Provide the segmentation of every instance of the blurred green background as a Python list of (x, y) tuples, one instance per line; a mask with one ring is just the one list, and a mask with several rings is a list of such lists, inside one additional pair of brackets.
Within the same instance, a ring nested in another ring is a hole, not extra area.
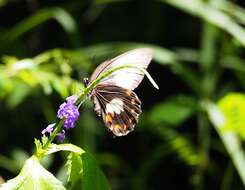
[[(40, 138), (42, 129), (55, 121), (56, 111), (66, 97), (83, 89), (82, 79), (89, 76), (95, 67), (103, 61), (125, 51), (138, 47), (151, 47), (154, 51), (154, 58), (148, 70), (161, 89), (156, 91), (146, 79), (142, 83), (136, 91), (142, 102), (143, 112), (135, 131), (124, 137), (114, 138), (94, 112), (91, 102), (87, 101), (80, 110), (81, 115), (75, 128), (68, 133), (66, 141), (78, 145), (95, 156), (109, 181), (112, 189), (121, 190), (195, 189), (199, 190), (206, 189), (237, 190), (245, 188), (245, 161), (243, 144), (245, 137), (245, 61), (244, 57), (245, 37), (245, 16), (244, 1), (231, 0), (76, 0), (0, 0), (0, 145), (0, 175), (5, 181), (17, 175), (25, 160), (34, 152), (34, 138)], [(66, 154), (61, 153), (46, 159), (44, 165), (60, 179), (64, 181), (64, 165)]]

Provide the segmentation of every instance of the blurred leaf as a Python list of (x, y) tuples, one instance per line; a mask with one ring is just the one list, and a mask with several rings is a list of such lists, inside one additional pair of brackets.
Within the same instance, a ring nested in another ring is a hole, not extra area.
[(19, 171), (19, 169), (20, 169), (18, 164), (11, 158), (9, 158), (5, 156), (0, 154), (0, 166), (1, 168), (5, 168), (5, 169), (14, 173), (15, 172)]
[(42, 64), (49, 63), (50, 66), (51, 63), (55, 63), (57, 65), (62, 65), (63, 63), (68, 64), (71, 66), (76, 66), (86, 71), (90, 68), (91, 61), (90, 63), (89, 58), (89, 56), (88, 55), (83, 53), (80, 49), (76, 50), (55, 49), (54, 49), (52, 49), (38, 55), (33, 58), (34, 62), (38, 64)]
[(17, 167), (18, 165), (18, 169), (22, 169), (21, 168), (25, 162), (29, 157), (28, 153), (21, 149), (16, 149), (11, 153), (11, 157), (13, 158), (13, 161), (15, 161)]
[(223, 113), (225, 118), (225, 122), (223, 130), (231, 130), (235, 132), (239, 135), (244, 139), (245, 139), (245, 94), (239, 93), (229, 93), (229, 94), (222, 98), (218, 103), (219, 108), (222, 112)]
[(63, 97), (67, 97), (71, 93), (80, 93), (84, 88), (83, 82), (73, 79), (70, 77), (73, 67), (77, 67), (77, 70), (80, 71), (84, 70), (85, 74), (89, 67), (90, 63), (86, 57), (81, 53), (76, 53), (76, 51), (69, 51), (54, 49), (41, 54), (33, 58), (27, 58), (20, 60), (14, 57), (6, 56), (3, 58), (4, 64), (0, 66), (0, 97), (4, 97), (7, 96), (9, 105), (12, 107), (16, 106), (24, 100), (24, 98), (33, 92), (32, 89), (41, 86), (45, 94), (51, 94), (54, 90)]
[(48, 20), (53, 19), (55, 19), (63, 28), (67, 33), (72, 34), (77, 33), (77, 26), (74, 20), (70, 14), (68, 12), (61, 8), (57, 7), (52, 7), (54, 8), (49, 8), (38, 11), (28, 18), (22, 21), (15, 26), (10, 30), (9, 30), (4, 34), (6, 35), (2, 35), (2, 41), (6, 41), (7, 43), (6, 44), (10, 43), (8, 42), (14, 40), (25, 33), (29, 31), (33, 28)]
[(112, 43), (106, 43), (87, 47), (80, 50), (82, 52), (86, 55), (91, 59), (95, 56), (101, 58), (105, 59), (105, 57), (107, 57), (106, 59), (111, 58), (108, 56), (114, 56), (117, 54), (127, 51), (131, 49), (138, 48), (146, 47), (151, 48), (154, 50), (154, 59), (158, 62), (162, 63), (163, 64), (171, 64), (176, 63), (177, 59), (177, 55), (173, 52), (165, 48), (159, 46), (143, 43), (122, 42), (121, 42), (116, 42)]
[(54, 176), (41, 166), (38, 160), (35, 156), (32, 156), (32, 157), (28, 159), (23, 167), (23, 168), (18, 176), (12, 179), (1, 185), (0, 186), (0, 190), (15, 190), (20, 189), (31, 190), (35, 189), (36, 190), (65, 190), (65, 189), (61, 182), (57, 180)]
[(242, 59), (238, 57), (232, 56), (226, 56), (228, 57), (224, 57), (221, 61), (221, 65), (226, 68), (233, 69), (236, 71), (243, 72), (245, 72), (245, 60)]
[(105, 166), (109, 166), (109, 167), (114, 169), (115, 171), (115, 169), (123, 173), (128, 173), (132, 172), (130, 168), (124, 160), (119, 156), (112, 153), (107, 152), (105, 153), (101, 153), (96, 155), (96, 157), (98, 160), (100, 164), (101, 165)]
[(28, 96), (32, 89), (32, 88), (24, 83), (18, 82), (19, 83), (15, 83), (15, 87), (11, 93), (7, 98), (7, 103), (11, 108), (15, 107), (19, 104)]
[(22, 80), (27, 84), (33, 87), (39, 83), (37, 82), (39, 82), (34, 73), (33, 73), (26, 71), (22, 71), (18, 73), (18, 77)]
[(164, 124), (168, 124), (176, 126), (183, 122), (184, 121), (192, 115), (197, 109), (197, 107), (195, 99), (189, 96), (180, 95), (175, 97), (174, 97), (167, 100), (153, 107), (150, 112), (148, 117), (149, 117), (150, 122), (155, 125)]
[(245, 10), (244, 8), (237, 5), (233, 2), (232, 1), (216, 0), (212, 5), (212, 6), (225, 12), (231, 16), (235, 19), (236, 19), (236, 21), (244, 25), (245, 23)]
[(230, 34), (238, 41), (244, 46), (245, 46), (245, 31), (240, 25), (236, 23), (234, 19), (233, 19), (227, 14), (213, 7), (207, 3), (200, 0), (161, 0), (161, 2), (163, 2), (167, 3), (184, 11), (195, 16), (197, 16), (214, 25), (222, 29)]
[(0, 7), (1, 7), (7, 4), (8, 1), (6, 0), (0, 0)]
[(67, 169), (65, 164), (63, 164), (59, 169), (56, 174), (57, 179), (61, 181), (62, 183), (66, 185), (67, 183), (67, 174), (66, 176), (67, 172)]
[(73, 184), (77, 183), (78, 182), (82, 183), (82, 189), (90, 190), (109, 190), (110, 188), (109, 184), (106, 179), (104, 175), (99, 168), (95, 160), (92, 156), (87, 153), (83, 153), (82, 155), (74, 154), (76, 153), (71, 153), (68, 157), (67, 165), (68, 169), (68, 181)]
[(52, 85), (54, 88), (63, 98), (68, 96), (69, 94), (66, 82), (64, 78), (62, 78), (54, 77), (53, 80), (49, 81), (53, 84)]
[(146, 179), (152, 175), (152, 171), (154, 171), (154, 169), (164, 158), (164, 157), (170, 153), (168, 145), (165, 143), (163, 144), (158, 144), (157, 146), (153, 148), (151, 153), (147, 154), (142, 164), (140, 164), (140, 167), (136, 172), (132, 181), (134, 189), (147, 189), (147, 188), (146, 184), (148, 180)]
[[(6, 78), (2, 79), (0, 77), (0, 99), (6, 96), (7, 95), (13, 90), (14, 86), (13, 81), (10, 79)], [(1, 70), (0, 72), (1, 74)]]
[(166, 140), (168, 144), (170, 149), (172, 149), (172, 151), (176, 152), (180, 160), (184, 161), (187, 164), (191, 166), (194, 166), (198, 164), (199, 162), (199, 158), (197, 152), (197, 151), (190, 140), (185, 136), (168, 127), (158, 127), (157, 130), (158, 134)]
[(93, 3), (99, 4), (103, 4), (112, 3), (125, 2), (130, 0), (95, 0), (96, 1)]
[(207, 112), (209, 116), (210, 120), (213, 124), (222, 141), (228, 152), (231, 158), (244, 185), (245, 185), (245, 153), (242, 148), (240, 140), (236, 134), (232, 131), (224, 131), (224, 126), (226, 121), (224, 116), (222, 112), (219, 108), (219, 107), (214, 104), (210, 102), (207, 101), (202, 103), (204, 108)]
[(200, 58), (200, 56), (199, 51), (193, 49), (187, 48), (177, 48), (176, 51), (177, 55), (179, 60), (182, 61), (194, 63), (198, 63)]

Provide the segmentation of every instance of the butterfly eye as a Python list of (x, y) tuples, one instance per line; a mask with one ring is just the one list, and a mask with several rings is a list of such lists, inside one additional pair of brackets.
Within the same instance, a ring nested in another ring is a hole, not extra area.
[(87, 87), (89, 82), (89, 79), (88, 78), (84, 78), (83, 81), (84, 86)]

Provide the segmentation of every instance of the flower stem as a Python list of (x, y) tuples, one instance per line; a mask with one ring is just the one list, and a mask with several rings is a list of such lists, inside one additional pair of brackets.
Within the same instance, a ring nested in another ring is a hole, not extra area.
[(54, 140), (58, 133), (60, 133), (62, 131), (62, 127), (65, 119), (62, 119), (58, 122), (59, 123), (54, 126), (55, 128), (53, 132), (51, 134), (48, 140), (43, 146), (44, 151), (46, 149), (47, 149), (52, 142)]

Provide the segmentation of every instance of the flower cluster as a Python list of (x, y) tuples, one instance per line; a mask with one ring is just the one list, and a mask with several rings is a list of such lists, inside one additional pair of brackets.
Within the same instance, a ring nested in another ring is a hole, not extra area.
[[(64, 128), (58, 135), (57, 133), (57, 137), (59, 141), (63, 141), (65, 137), (65, 130), (68, 130), (75, 127), (75, 123), (78, 118), (80, 114), (79, 113), (78, 108), (75, 104), (76, 100), (77, 100), (77, 96), (74, 95), (67, 98), (66, 97), (66, 102), (65, 102), (61, 104), (57, 113), (57, 117), (61, 119), (65, 119), (64, 122)], [(43, 135), (47, 133), (50, 135), (52, 133), (54, 129), (55, 123), (48, 125), (42, 132)]]
[(64, 103), (60, 105), (57, 115), (57, 117), (61, 119), (65, 118), (64, 124), (64, 128), (67, 130), (71, 128), (74, 128), (76, 120), (78, 119), (79, 115), (78, 107), (75, 105), (76, 99), (77, 101), (77, 96), (73, 95), (73, 96), (68, 97)]

